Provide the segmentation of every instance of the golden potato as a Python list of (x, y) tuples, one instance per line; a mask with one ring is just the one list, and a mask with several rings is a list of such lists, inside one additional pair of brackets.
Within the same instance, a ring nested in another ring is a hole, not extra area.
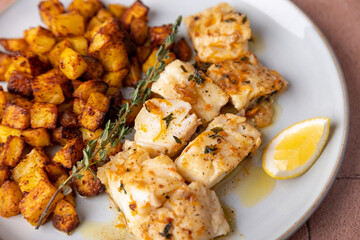
[(0, 43), (4, 48), (4, 49), (11, 52), (15, 52), (27, 49), (28, 48), (28, 44), (25, 40), (25, 39), (20, 38), (6, 39), (2, 38), (0, 39)]
[(0, 52), (0, 81), (5, 81), (5, 74), (7, 71), (12, 62), (12, 57), (10, 55)]
[(66, 39), (71, 43), (71, 48), (81, 55), (87, 55), (88, 53), (88, 42), (86, 38), (82, 36), (79, 36), (75, 37), (71, 37)]
[(62, 103), (58, 105), (57, 106), (58, 109), (58, 113), (61, 113), (67, 111), (72, 111), (73, 107), (73, 100), (69, 100), (67, 101)]
[(111, 42), (107, 44), (105, 48), (101, 49), (99, 52), (98, 58), (99, 60), (103, 65), (106, 71), (112, 72), (116, 72), (119, 71), (124, 68), (128, 67), (129, 63), (129, 61), (127, 51), (124, 43), (116, 41), (111, 41)]
[(46, 173), (44, 169), (45, 168), (36, 167), (32, 167), (26, 175), (21, 176), (18, 182), (19, 187), (23, 194), (25, 194), (25, 195), (35, 188), (40, 181), (41, 180), (49, 181)]
[(2, 121), (2, 124), (7, 126), (10, 127), (18, 129), (23, 130), (29, 127), (30, 127), (30, 111), (31, 103), (28, 101), (19, 99), (15, 99), (7, 103)]
[(37, 27), (28, 29), (24, 31), (24, 38), (27, 42), (28, 43), (31, 50), (36, 53), (45, 53), (51, 50), (54, 45), (55, 45), (56, 41), (56, 39), (52, 32), (40, 26)]
[(124, 29), (129, 29), (131, 24), (134, 19), (143, 19), (147, 21), (147, 16), (149, 8), (145, 5), (139, 0), (137, 0), (124, 12), (120, 20), (121, 24), (126, 28)]
[(84, 110), (86, 105), (86, 101), (79, 98), (74, 98), (73, 107), (73, 112), (78, 115), (81, 115), (82, 114)]
[(145, 62), (148, 58), (151, 53), (152, 49), (151, 50), (150, 42), (148, 41), (142, 46), (137, 46), (137, 52), (136, 50), (138, 59), (139, 60), (141, 64)]
[(26, 175), (30, 173), (30, 170), (31, 172), (33, 168), (44, 168), (45, 164), (49, 163), (50, 161), (49, 157), (48, 156), (45, 151), (41, 148), (33, 148), (30, 153), (28, 153), (12, 171), (12, 179), (17, 182), (19, 181), (21, 177)]
[(9, 92), (20, 95), (21, 96), (27, 98), (31, 98), (33, 94), (32, 88), (31, 87), (31, 83), (34, 77), (29, 74), (17, 71), (13, 71), (8, 81), (8, 85), (7, 87)]
[[(80, 174), (85, 175), (80, 179), (75, 178), (73, 181), (73, 185), (76, 190), (81, 196), (88, 197), (95, 196), (104, 191), (104, 188), (98, 177), (95, 182), (95, 178), (94, 176), (89, 169), (85, 171)], [(96, 175), (96, 168), (97, 167), (93, 166), (91, 168)]]
[(0, 165), (0, 188), (3, 184), (3, 183), (10, 179), (11, 173), (10, 169), (9, 167), (4, 165)]
[(17, 136), (9, 136), (4, 146), (2, 153), (1, 165), (6, 165), (11, 167), (15, 167), (19, 162), (20, 161), (25, 148), (25, 143), (23, 139), (21, 137)]
[(70, 11), (76, 11), (80, 13), (84, 18), (86, 20), (87, 20), (94, 16), (99, 10), (102, 6), (102, 5), (101, 1), (97, 0), (73, 0), (69, 6), (68, 9)]
[(115, 87), (109, 87), (106, 93), (107, 96), (111, 97), (116, 94), (119, 90), (121, 88)]
[(112, 15), (114, 17), (118, 20), (120, 20), (122, 16), (128, 8), (124, 5), (120, 4), (108, 4), (108, 8)]
[(184, 38), (182, 38), (175, 42), (175, 43), (173, 47), (173, 50), (177, 58), (183, 61), (188, 61), (190, 60), (192, 56), (192, 52), (190, 47), (187, 43)]
[(45, 164), (45, 169), (47, 173), (49, 178), (52, 182), (56, 182), (60, 177), (64, 175), (68, 176), (68, 171), (60, 165), (55, 163), (50, 163), (46, 165)]
[(2, 87), (0, 85), (0, 119), (4, 118), (3, 117), (6, 106), (7, 101), (5, 92), (4, 92)]
[(129, 74), (126, 77), (124, 84), (126, 86), (136, 87), (137, 84), (140, 79), (141, 81), (142, 74), (141, 67), (138, 58), (135, 56), (131, 58), (131, 62), (129, 70)]
[(18, 186), (16, 182), (10, 181), (6, 181), (0, 188), (0, 215), (3, 217), (7, 218), (13, 216), (14, 216), (20, 213), (19, 204), (21, 200), (23, 197), (23, 195)]
[(23, 133), (21, 134), (26, 143), (34, 147), (43, 147), (50, 146), (51, 144), (51, 136), (47, 128), (37, 128), (35, 129), (29, 128), (21, 132)]
[[(49, 181), (41, 180), (40, 181), (37, 186), (33, 189), (21, 200), (19, 206), (20, 210), (24, 217), (31, 225), (35, 226), (40, 219), (42, 213), (52, 197), (56, 191), (56, 189)], [(63, 198), (63, 194), (59, 193), (51, 205), (47, 214), (42, 223), (46, 222), (47, 217), (51, 215), (57, 203)]]
[(77, 138), (81, 138), (82, 134), (79, 129), (73, 128), (66, 128), (61, 126), (61, 127), (58, 128), (53, 130), (52, 139), (54, 142), (60, 145), (64, 146), (69, 140)]
[(84, 110), (80, 118), (80, 125), (92, 131), (94, 131), (100, 127), (104, 120), (105, 115), (108, 110), (110, 105), (110, 101), (108, 97), (103, 94), (98, 92), (93, 92), (95, 93), (91, 93)]
[(8, 82), (11, 76), (12, 72), (16, 70), (15, 65), (16, 64), (11, 63), (7, 69), (6, 70), (6, 71), (3, 76), (3, 80), (7, 82)]
[(41, 1), (38, 6), (42, 20), (50, 29), (51, 27), (51, 19), (55, 16), (59, 14), (61, 14), (65, 12), (65, 10), (62, 4), (62, 3), (57, 0), (47, 0), (45, 1)]
[(12, 55), (12, 63), (14, 64), (14, 68), (19, 71), (27, 73), (33, 76), (36, 76), (46, 71), (49, 67), (49, 65), (44, 62), (40, 60), (39, 56), (28, 50), (23, 50), (25, 51), (19, 51)]
[(20, 136), (21, 134), (21, 130), (20, 130), (13, 128), (0, 124), (0, 143), (5, 143), (9, 135), (10, 136)]
[[(158, 50), (157, 48), (155, 49), (153, 49), (150, 55), (147, 60), (146, 60), (142, 66), (142, 69), (143, 73), (146, 73), (147, 69), (154, 66), (156, 62), (156, 54)], [(169, 58), (167, 59), (165, 59), (165, 64), (167, 65), (176, 59), (175, 53), (169, 52)]]
[(126, 77), (128, 74), (129, 70), (127, 67), (116, 72), (106, 72), (103, 78), (103, 81), (109, 85), (109, 87), (113, 87), (120, 88), (123, 86), (123, 81)]
[(30, 117), (31, 127), (34, 128), (45, 128), (52, 129), (56, 128), (57, 121), (58, 115), (58, 111), (56, 105), (49, 103), (45, 103), (35, 102), (31, 108), (30, 113)]
[(69, 40), (65, 39), (56, 44), (51, 50), (48, 55), (50, 61), (53, 67), (58, 67), (60, 64), (60, 56), (64, 49), (65, 50), (67, 48), (71, 48), (72, 46)]
[[(140, 104), (136, 106), (135, 105), (131, 112), (127, 115), (127, 122), (126, 120), (127, 125), (131, 125), (130, 126), (134, 124), (134, 121), (138, 113), (139, 113), (143, 106), (143, 104)], [(121, 100), (121, 105), (123, 105), (127, 102), (130, 103), (130, 100), (126, 99), (122, 99), (124, 100)]]
[(136, 44), (137, 45), (143, 45), (146, 41), (148, 37), (148, 34), (149, 30), (147, 24), (147, 22), (143, 19), (139, 19), (135, 18), (131, 23), (130, 28), (130, 34), (131, 38)]
[(101, 80), (104, 74), (104, 68), (102, 64), (96, 59), (92, 57), (87, 56), (83, 56), (83, 58), (87, 64), (87, 69), (83, 75), (82, 74), (82, 79), (89, 80)]
[(77, 12), (75, 11), (71, 11), (73, 12), (64, 13), (56, 15), (51, 18), (51, 31), (56, 35), (54, 36), (60, 37), (79, 36), (84, 34), (85, 28), (85, 20), (83, 16)]
[(87, 64), (86, 63), (79, 53), (70, 48), (67, 48), (61, 53), (60, 58), (60, 69), (66, 77), (72, 80), (74, 80), (78, 78), (85, 72), (87, 68)]
[(66, 111), (62, 113), (61, 112), (59, 119), (60, 124), (61, 126), (69, 128), (73, 128), (78, 126), (78, 116), (74, 113), (70, 111)]
[(76, 138), (68, 141), (65, 146), (58, 151), (54, 156), (52, 160), (53, 162), (61, 164), (63, 167), (68, 168), (70, 169), (75, 163), (83, 157), (83, 153), (82, 151), (84, 147), (84, 144), (82, 138)]
[(90, 41), (93, 37), (92, 33), (94, 29), (101, 25), (104, 22), (100, 20), (100, 19), (95, 16), (91, 18), (87, 25), (86, 30), (84, 34), (84, 37), (88, 40)]
[(107, 46), (107, 44), (111, 42), (111, 38), (109, 35), (102, 33), (96, 33), (92, 39), (91, 43), (88, 50), (89, 54), (91, 54), (95, 53), (99, 51), (105, 47)]
[(94, 132), (82, 127), (79, 129), (82, 135), (83, 140), (85, 144), (89, 144), (87, 143), (91, 140), (93, 140), (99, 137), (103, 130), (102, 129), (98, 129), (95, 131)]
[(172, 29), (172, 24), (168, 24), (166, 25), (151, 27), (149, 30), (149, 34), (152, 48), (156, 48), (163, 44), (166, 37), (172, 32), (171, 27)]
[(113, 17), (112, 13), (109, 11), (103, 8), (102, 8), (97, 12), (96, 16), (98, 20), (99, 19), (102, 22), (106, 21), (108, 19)]
[(106, 93), (106, 92), (108, 88), (108, 84), (103, 81), (91, 80), (89, 81), (84, 82), (74, 91), (73, 96), (73, 97), (83, 99), (81, 100), (87, 101), (90, 95), (95, 92)]
[(62, 200), (58, 202), (54, 211), (54, 214), (52, 218), (53, 225), (57, 230), (62, 231), (68, 234), (70, 234), (79, 224), (79, 218), (76, 211), (74, 206), (66, 200)]

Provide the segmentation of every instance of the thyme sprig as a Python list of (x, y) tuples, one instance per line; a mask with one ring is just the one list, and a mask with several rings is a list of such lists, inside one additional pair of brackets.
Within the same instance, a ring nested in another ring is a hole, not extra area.
[[(132, 128), (126, 125), (127, 115), (131, 113), (133, 108), (145, 102), (150, 97), (151, 93), (150, 84), (158, 80), (162, 71), (165, 69), (165, 59), (169, 59), (169, 48), (175, 41), (182, 18), (183, 17), (179, 16), (172, 27), (172, 31), (166, 38), (156, 54), (156, 63), (146, 71), (146, 77), (138, 82), (137, 86), (133, 93), (130, 103), (126, 103), (120, 107), (117, 120), (114, 123), (109, 120), (106, 124), (104, 129), (99, 138), (89, 141), (83, 152), (83, 158), (73, 166), (71, 174), (58, 188), (42, 213), (35, 229), (39, 228), (44, 220), (48, 212), (51, 205), (54, 201), (57, 195), (61, 192), (65, 195), (71, 192), (71, 188), (67, 185), (75, 178), (81, 179), (84, 175), (85, 171), (90, 170), (96, 180), (96, 173), (89, 167), (105, 160), (110, 149), (118, 145), (132, 130)], [(99, 153), (99, 159), (94, 161), (94, 157)]]

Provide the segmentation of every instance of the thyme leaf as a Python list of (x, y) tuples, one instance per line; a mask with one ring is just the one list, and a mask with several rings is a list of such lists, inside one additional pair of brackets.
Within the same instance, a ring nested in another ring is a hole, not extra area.
[(171, 121), (174, 119), (173, 114), (174, 113), (170, 113), (170, 114), (162, 119), (163, 120), (166, 122), (166, 129), (167, 129)]

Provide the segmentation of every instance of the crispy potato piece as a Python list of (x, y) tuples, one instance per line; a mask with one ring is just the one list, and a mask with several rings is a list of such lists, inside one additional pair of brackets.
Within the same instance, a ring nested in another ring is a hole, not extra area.
[[(127, 119), (126, 124), (131, 126), (132, 125), (134, 124), (134, 121), (136, 117), (142, 108), (143, 106), (143, 104), (140, 104), (136, 106), (132, 109), (132, 113), (131, 111), (127, 116)], [(130, 100), (128, 99), (125, 99), (121, 100), (121, 105), (125, 104), (126, 102), (130, 103)]]
[(141, 79), (142, 75), (141, 67), (139, 61), (136, 56), (131, 58), (131, 62), (130, 66), (129, 73), (126, 77), (124, 84), (126, 86), (136, 87), (137, 84), (140, 79)]
[(81, 55), (87, 55), (88, 53), (88, 42), (86, 38), (82, 36), (76, 36), (78, 37), (74, 37), (68, 38), (66, 39), (70, 41), (73, 50), (74, 50), (80, 54)]
[(80, 125), (92, 131), (94, 131), (100, 127), (104, 120), (106, 113), (108, 110), (110, 105), (110, 101), (108, 97), (103, 94), (98, 92), (95, 92), (90, 95), (84, 110), (80, 118)]
[(20, 213), (19, 204), (19, 203), (23, 197), (23, 195), (18, 186), (16, 182), (11, 181), (7, 181), (1, 186), (0, 191), (0, 215), (3, 217), (7, 218), (13, 216), (14, 216)]
[(30, 173), (30, 171), (34, 168), (43, 168), (46, 164), (50, 162), (50, 160), (48, 156), (45, 151), (41, 148), (34, 148), (31, 152), (26, 155), (20, 162), (12, 171), (12, 179), (17, 182), (19, 181), (21, 177), (26, 175)]
[(122, 16), (128, 8), (124, 5), (120, 4), (108, 4), (108, 8), (111, 13), (113, 16), (114, 17), (118, 20), (120, 20)]
[(149, 30), (149, 34), (152, 48), (156, 48), (163, 44), (163, 43), (165, 39), (171, 32), (172, 24), (168, 24), (166, 25), (151, 27)]
[(8, 103), (7, 103), (2, 121), (2, 124), (7, 126), (10, 127), (18, 129), (23, 130), (29, 127), (30, 127), (30, 111), (31, 103), (25, 100), (19, 99), (15, 99)]
[(16, 70), (15, 65), (16, 64), (11, 63), (7, 69), (6, 70), (6, 71), (3, 76), (3, 80), (7, 82), (8, 82), (11, 76), (12, 72)]
[(84, 147), (84, 144), (82, 138), (75, 138), (68, 141), (63, 148), (60, 149), (54, 156), (52, 160), (53, 162), (61, 164), (63, 167), (68, 168), (70, 169), (75, 163), (83, 157), (83, 155), (82, 151)]
[(175, 42), (175, 43), (173, 47), (173, 50), (177, 58), (183, 61), (188, 61), (190, 60), (192, 56), (192, 52), (190, 47), (187, 43), (184, 38), (182, 38)]
[(90, 46), (88, 50), (89, 54), (93, 54), (104, 48), (111, 40), (111, 38), (109, 35), (101, 33), (96, 33), (93, 38)]
[(17, 94), (23, 97), (27, 98), (31, 98), (33, 94), (33, 91), (31, 87), (31, 83), (34, 77), (29, 74), (17, 71), (13, 71), (8, 82), (8, 91), (14, 94)]
[(31, 168), (27, 174), (20, 177), (19, 181), (18, 182), (19, 187), (23, 194), (25, 195), (35, 188), (40, 181), (41, 180), (49, 181), (48, 178), (48, 177), (44, 169), (45, 168), (35, 167), (33, 168)]
[(55, 37), (52, 33), (52, 32), (40, 26), (37, 27), (28, 29), (24, 31), (24, 38), (27, 42), (28, 43), (31, 50), (36, 53), (45, 53), (51, 50), (51, 48), (55, 45), (56, 41)]
[[(76, 190), (81, 196), (88, 197), (95, 196), (104, 191), (104, 187), (103, 186), (98, 178), (95, 180), (94, 176), (90, 170), (86, 170), (83, 174), (84, 176), (80, 179), (75, 178), (73, 181), (73, 185)], [(96, 175), (96, 171), (97, 171), (95, 166), (90, 167)]]
[(3, 184), (3, 183), (10, 179), (11, 174), (10, 169), (9, 167), (4, 165), (0, 165), (0, 188)]
[(131, 24), (134, 19), (143, 19), (147, 21), (147, 16), (149, 8), (145, 5), (139, 0), (137, 0), (124, 12), (120, 20), (121, 24), (126, 28), (124, 29), (129, 29)]
[(96, 17), (102, 22), (106, 21), (108, 19), (113, 17), (112, 13), (109, 11), (103, 8), (101, 8), (97, 13)]
[(73, 107), (73, 100), (69, 100), (65, 102), (58, 105), (57, 104), (58, 112), (59, 113), (61, 113), (67, 111), (72, 111)]
[(90, 81), (83, 82), (75, 91), (74, 90), (73, 97), (83, 99), (81, 100), (87, 101), (90, 95), (94, 92), (106, 93), (106, 92), (108, 88), (108, 84), (102, 81), (92, 80)]
[(52, 218), (53, 225), (57, 230), (62, 231), (70, 235), (70, 234), (79, 224), (79, 218), (76, 211), (74, 206), (66, 200), (62, 200), (58, 202), (54, 211), (54, 214)]
[(36, 76), (46, 71), (49, 67), (49, 65), (44, 62), (41, 61), (38, 55), (35, 55), (33, 52), (25, 50), (26, 51), (19, 51), (14, 54), (13, 53), (12, 62), (16, 70), (30, 74), (33, 76)]
[(119, 71), (124, 68), (125, 68), (129, 65), (129, 61), (128, 56), (125, 45), (124, 43), (117, 41), (111, 41), (111, 42), (107, 44), (105, 48), (101, 49), (98, 56), (99, 61), (103, 64), (105, 70), (111, 72), (115, 72)]
[[(35, 226), (40, 219), (42, 213), (48, 203), (56, 191), (56, 188), (48, 181), (40, 180), (37, 186), (24, 197), (20, 202), (19, 206), (20, 210), (24, 217), (31, 225)], [(55, 199), (51, 205), (49, 209), (48, 213), (42, 223), (43, 224), (53, 211), (57, 203), (62, 199), (63, 199), (63, 195), (60, 193)]]
[(93, 30), (102, 24), (102, 21), (98, 18), (95, 16), (91, 18), (87, 25), (86, 30), (84, 34), (84, 36), (87, 40), (91, 41), (90, 40), (93, 38), (92, 33)]
[(89, 141), (95, 139), (99, 137), (103, 130), (102, 129), (98, 129), (95, 131), (94, 132), (82, 127), (79, 129), (82, 135), (83, 140), (85, 144), (88, 144)]
[(111, 97), (117, 93), (119, 89), (118, 87), (109, 87), (106, 93), (107, 96)]
[(143, 45), (147, 39), (149, 30), (147, 24), (147, 22), (143, 19), (139, 19), (135, 18), (131, 23), (130, 28), (130, 35), (132, 40), (138, 45)]
[(52, 129), (56, 128), (57, 120), (58, 116), (58, 112), (57, 108), (55, 104), (35, 102), (31, 108), (30, 113), (30, 117), (31, 127), (34, 128), (45, 128)]
[(69, 40), (68, 39), (64, 39), (56, 44), (51, 50), (48, 55), (50, 61), (53, 67), (58, 67), (60, 64), (60, 56), (64, 49), (65, 50), (67, 48), (71, 48), (72, 46)]
[(72, 87), (74, 91), (83, 83), (83, 81), (76, 79), (78, 80), (72, 80), (71, 83)]
[(30, 128), (28, 129), (27, 129), (22, 132), (22, 136), (27, 144), (28, 144), (34, 147), (43, 147), (50, 146), (51, 144), (51, 136), (47, 128), (38, 128), (34, 129)]
[(21, 134), (21, 130), (20, 130), (13, 128), (0, 124), (0, 143), (5, 143), (9, 135), (10, 136), (20, 136)]
[(105, 82), (111, 87), (121, 88), (123, 85), (123, 80), (125, 79), (128, 74), (129, 70), (128, 68), (124, 68), (119, 71), (115, 72), (106, 72), (103, 78), (104, 83)]
[(78, 115), (81, 115), (82, 114), (84, 110), (86, 105), (86, 101), (79, 98), (74, 98), (73, 107), (73, 112)]
[(68, 79), (74, 80), (78, 78), (85, 72), (87, 68), (87, 64), (86, 63), (79, 53), (70, 48), (67, 48), (61, 53), (60, 58), (60, 69)]
[(87, 20), (94, 16), (99, 10), (102, 6), (102, 5), (101, 1), (97, 0), (73, 0), (69, 6), (68, 9), (70, 11), (76, 11), (80, 13), (84, 18), (86, 20)]
[(152, 49), (151, 50), (150, 42), (145, 43), (143, 46), (138, 46), (137, 49), (137, 55), (138, 59), (142, 65), (145, 61), (146, 61), (151, 53)]
[[(142, 70), (145, 74), (148, 69), (149, 68), (154, 66), (156, 62), (156, 54), (158, 50), (159, 49), (153, 49), (150, 55), (147, 60), (146, 60), (142, 66)], [(176, 59), (175, 53), (169, 52), (169, 58), (167, 59), (165, 59), (165, 64), (167, 65)]]
[(83, 16), (77, 12), (75, 11), (71, 11), (73, 12), (64, 13), (56, 15), (51, 18), (51, 31), (56, 35), (54, 36), (60, 37), (79, 36), (84, 34), (85, 28), (85, 20)]
[(58, 69), (53, 69), (45, 73), (40, 75), (35, 78), (31, 84), (35, 101), (40, 102), (51, 103), (57, 105), (64, 102), (66, 98), (71, 96), (71, 81), (67, 79), (65, 75)]
[(68, 176), (68, 174), (67, 170), (60, 165), (55, 163), (50, 163), (46, 165), (45, 164), (45, 169), (47, 173), (49, 178), (52, 182), (56, 182), (62, 175), (64, 175)]
[(87, 56), (83, 56), (83, 58), (87, 64), (87, 68), (85, 72), (82, 76), (82, 79), (89, 80), (101, 80), (104, 74), (104, 68), (102, 64), (96, 59), (92, 57)]
[(5, 81), (5, 74), (7, 71), (12, 62), (12, 57), (10, 55), (0, 52), (0, 81)]
[(70, 111), (66, 111), (62, 113), (61, 112), (59, 119), (61, 120), (59, 121), (61, 126), (69, 128), (73, 128), (78, 126), (78, 120), (77, 122), (78, 116), (76, 114)]
[(0, 43), (4, 48), (4, 49), (11, 52), (15, 52), (27, 49), (28, 48), (28, 44), (25, 40), (25, 39), (20, 38), (6, 39), (2, 38), (0, 39)]
[(60, 145), (65, 146), (68, 142), (70, 140), (78, 138), (81, 138), (82, 134), (79, 129), (75, 128), (66, 128), (62, 126), (53, 130), (52, 139), (54, 142)]
[(19, 162), (20, 161), (25, 148), (25, 143), (23, 139), (21, 137), (17, 136), (9, 136), (4, 146), (2, 153), (1, 165), (6, 165), (11, 167), (15, 167)]
[(3, 117), (6, 106), (7, 101), (5, 92), (4, 92), (2, 87), (0, 85), (0, 119), (4, 118)]
[(51, 19), (55, 16), (59, 14), (61, 14), (65, 12), (65, 10), (62, 4), (62, 3), (57, 0), (48, 0), (40, 2), (38, 6), (42, 20), (47, 26), (49, 28), (51, 28)]

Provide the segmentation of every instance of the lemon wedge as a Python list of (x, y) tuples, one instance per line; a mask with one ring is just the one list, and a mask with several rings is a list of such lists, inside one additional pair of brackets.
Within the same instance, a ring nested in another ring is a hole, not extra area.
[(329, 118), (321, 117), (317, 117), (302, 121), (292, 125), (282, 131), (269, 142), (265, 149), (263, 156), (263, 167), (266, 173), (270, 176), (277, 179), (286, 179), (295, 177), (300, 175), (307, 171), (312, 166), (319, 156), (324, 147), (328, 137), (329, 132), (330, 120)]

